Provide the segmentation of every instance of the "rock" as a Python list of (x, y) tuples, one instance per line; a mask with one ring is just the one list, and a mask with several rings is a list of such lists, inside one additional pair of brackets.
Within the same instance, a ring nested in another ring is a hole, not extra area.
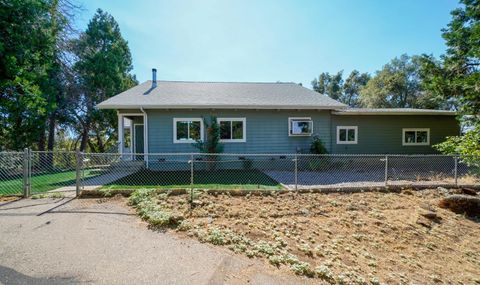
[(442, 194), (446, 195), (450, 194), (450, 191), (447, 189), (443, 187), (437, 187), (437, 190)]
[(449, 209), (456, 213), (465, 213), (468, 215), (480, 215), (480, 199), (478, 196), (460, 195), (451, 195), (444, 198), (439, 201), (439, 207)]
[(478, 195), (477, 191), (473, 189), (469, 188), (461, 188), (462, 193), (467, 195), (476, 196)]
[(301, 215), (308, 216), (310, 213), (310, 211), (304, 208), (299, 211), (303, 214)]
[(441, 223), (439, 222), (443, 219), (434, 212), (424, 212), (426, 213), (421, 213), (420, 215), (436, 223)]

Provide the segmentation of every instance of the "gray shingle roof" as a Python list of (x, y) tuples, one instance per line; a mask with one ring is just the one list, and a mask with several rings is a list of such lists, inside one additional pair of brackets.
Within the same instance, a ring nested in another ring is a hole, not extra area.
[(101, 109), (134, 109), (143, 107), (147, 109), (158, 108), (167, 108), (171, 109), (180, 108), (215, 108), (238, 109), (344, 109), (346, 105), (294, 83), (244, 83), (222, 82), (197, 82), (175, 81), (157, 81), (157, 87), (152, 89), (152, 81), (147, 81), (104, 101), (96, 106)]
[(452, 111), (441, 110), (425, 109), (401, 108), (345, 108), (347, 109), (338, 110), (332, 113), (338, 115), (452, 115), (456, 115), (456, 112)]

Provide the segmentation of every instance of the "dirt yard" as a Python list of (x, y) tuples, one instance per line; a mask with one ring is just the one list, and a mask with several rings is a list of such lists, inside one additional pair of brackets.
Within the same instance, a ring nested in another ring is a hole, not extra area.
[(400, 193), (390, 193), (370, 192), (350, 194), (320, 194), (316, 193), (298, 194), (282, 194), (235, 196), (203, 194), (194, 194), (195, 207), (191, 211), (187, 195), (146, 194), (134, 195), (129, 199), (137, 208), (141, 216), (155, 225), (168, 225), (182, 236), (195, 237), (201, 241), (227, 247), (237, 253), (264, 260), (272, 265), (272, 270), (288, 271), (334, 284), (480, 284), (480, 219), (462, 216), (438, 207), (438, 202), (443, 194), (439, 190), (407, 191)]

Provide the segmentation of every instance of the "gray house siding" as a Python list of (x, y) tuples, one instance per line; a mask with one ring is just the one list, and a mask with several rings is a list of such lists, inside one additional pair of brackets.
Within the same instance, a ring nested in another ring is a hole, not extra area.
[[(458, 135), (460, 131), (458, 122), (454, 116), (428, 116), (424, 115), (420, 116), (412, 115), (332, 115), (331, 141), (332, 143), (331, 147), (332, 153), (361, 154), (426, 154), (437, 153), (431, 146), (445, 140), (446, 136), (451, 136)], [(430, 128), (430, 145), (426, 146), (402, 146), (402, 128)], [(337, 126), (358, 126), (358, 144), (337, 144), (336, 138)]]
[[(162, 110), (147, 110), (148, 116), (148, 144), (150, 153), (158, 153), (199, 152), (190, 143), (173, 143), (173, 118), (209, 118), (213, 115), (218, 117), (235, 118), (246, 118), (246, 142), (224, 142), (224, 153), (286, 153), (308, 153), (313, 136), (301, 136), (297, 137), (288, 135), (288, 117), (310, 117), (313, 121), (314, 134), (318, 135), (324, 143), (329, 153), (364, 154), (422, 154), (437, 153), (431, 146), (445, 140), (445, 137), (459, 134), (459, 124), (454, 116), (414, 115), (334, 115), (328, 110), (207, 110)], [(402, 128), (430, 128), (430, 146), (403, 146), (402, 141)], [(358, 126), (358, 144), (337, 144), (337, 126)], [(119, 113), (142, 113), (138, 109), (136, 110), (123, 110)], [(142, 123), (143, 117), (133, 117), (135, 123)]]
[(293, 137), (288, 135), (288, 117), (310, 117), (313, 121), (313, 134), (318, 134), (328, 149), (331, 144), (331, 137), (330, 133), (331, 115), (329, 110), (304, 110), (300, 111), (294, 110), (195, 110), (147, 110), (148, 118), (149, 151), (152, 153), (173, 152), (198, 152), (198, 150), (188, 143), (173, 143), (173, 118), (197, 118), (201, 117), (210, 118), (211, 114), (217, 117), (234, 118), (246, 118), (246, 142), (224, 142), (224, 153), (284, 153), (309, 152), (312, 136)]

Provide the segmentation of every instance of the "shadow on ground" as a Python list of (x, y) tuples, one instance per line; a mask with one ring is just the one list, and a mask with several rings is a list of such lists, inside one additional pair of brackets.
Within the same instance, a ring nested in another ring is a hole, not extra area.
[(34, 277), (26, 275), (11, 268), (4, 266), (0, 265), (0, 283), (7, 285), (22, 285), (26, 284), (39, 285), (43, 285), (43, 284), (47, 285), (68, 284), (73, 284), (77, 283), (75, 277), (57, 277), (57, 276), (45, 278), (46, 277)]

